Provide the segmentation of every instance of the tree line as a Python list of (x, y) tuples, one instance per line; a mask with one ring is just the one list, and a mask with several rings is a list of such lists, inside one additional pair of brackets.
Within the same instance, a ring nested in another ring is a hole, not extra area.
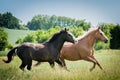
[(19, 19), (12, 15), (12, 13), (8, 12), (7, 12), (3, 14), (0, 13), (0, 27), (4, 27), (10, 29), (19, 29), (20, 28)]
[[(0, 12), (0, 27), (3, 27), (1, 28), (0, 29), (0, 50), (4, 50), (6, 46), (9, 43), (7, 39), (8, 39), (8, 34), (4, 32), (4, 30), (2, 28), (14, 29), (35, 30), (37, 31), (34, 33), (28, 34), (25, 38), (21, 38), (16, 41), (16, 43), (20, 43), (18, 44), (29, 41), (30, 42), (36, 42), (40, 43), (45, 41), (48, 40), (53, 33), (59, 30), (64, 27), (65, 27), (69, 28), (71, 33), (76, 37), (77, 37), (82, 34), (82, 33), (86, 31), (91, 27), (91, 23), (87, 22), (84, 20), (77, 20), (67, 17), (62, 16), (58, 16), (52, 15), (53, 16), (43, 15), (37, 15), (32, 18), (32, 20), (25, 25), (19, 24), (22, 22), (19, 19), (12, 15), (12, 13), (8, 12), (1, 14)], [(112, 23), (110, 24), (102, 23), (98, 25), (103, 29), (103, 30), (109, 39), (109, 45), (107, 45), (107, 46), (100, 42), (96, 42), (98, 43), (95, 45), (96, 50), (97, 49), (109, 48), (114, 49), (120, 49), (120, 24), (112, 24)]]
[(84, 21), (86, 20), (77, 20), (67, 17), (62, 16), (58, 16), (52, 15), (53, 16), (43, 15), (36, 15), (38, 16), (34, 16), (31, 21), (27, 23), (26, 27), (27, 27), (31, 30), (38, 30), (39, 29), (46, 30), (50, 28), (54, 28), (56, 26), (67, 27), (65, 26), (74, 27), (82, 27), (84, 31), (85, 30), (88, 30), (90, 28), (91, 24), (87, 22)]
[(23, 29), (36, 30), (40, 29), (42, 30), (46, 30), (50, 28), (55, 28), (53, 27), (60, 26), (61, 28), (64, 27), (68, 26), (71, 27), (81, 27), (84, 29), (82, 30), (87, 30), (89, 29), (91, 25), (90, 23), (85, 21), (86, 20), (77, 20), (67, 17), (63, 16), (59, 16), (51, 15), (53, 16), (45, 15), (37, 15), (33, 17), (31, 21), (30, 21), (25, 25), (20, 24), (21, 21), (19, 21), (21, 20), (12, 15), (12, 13), (8, 12), (1, 14), (0, 12), (0, 27), (4, 27), (10, 29)]

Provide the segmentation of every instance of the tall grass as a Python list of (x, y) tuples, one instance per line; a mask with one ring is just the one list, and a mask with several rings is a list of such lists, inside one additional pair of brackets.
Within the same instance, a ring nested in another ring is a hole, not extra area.
[(19, 65), (21, 64), (20, 58), (19, 60), (18, 57), (15, 57), (13, 61), (11, 63), (7, 64), (3, 63), (2, 60), (2, 59), (6, 59), (6, 57), (0, 57), (0, 80), (120, 80), (120, 51), (118, 50), (99, 50), (101, 51), (96, 51), (95, 54), (96, 59), (100, 62), (100, 64), (104, 67), (105, 73), (98, 68), (98, 65), (91, 73), (89, 70), (92, 66), (93, 65), (92, 63), (80, 60), (81, 61), (66, 61), (67, 66), (70, 71), (71, 72), (68, 72), (64, 70), (59, 68), (57, 64), (56, 64), (55, 68), (57, 69), (55, 71), (51, 69), (48, 63), (43, 63), (40, 65), (36, 67), (32, 67), (32, 69), (31, 71), (25, 70), (24, 72), (19, 69)]

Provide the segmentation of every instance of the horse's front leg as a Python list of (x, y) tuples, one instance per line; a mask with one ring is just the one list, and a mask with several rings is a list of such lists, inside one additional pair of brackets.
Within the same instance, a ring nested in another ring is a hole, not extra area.
[(59, 66), (64, 68), (65, 70), (69, 71), (66, 66), (65, 61), (64, 59), (58, 58), (60, 59), (56, 60), (56, 64), (57, 62)]
[(58, 59), (59, 60), (55, 60), (56, 64), (57, 62), (59, 66), (62, 67), (63, 67), (63, 62), (62, 61)]
[(90, 72), (91, 71), (95, 68), (96, 62), (94, 59), (89, 56), (83, 59), (86, 61), (93, 62), (94, 64), (92, 68), (90, 68)]
[(93, 65), (90, 69), (91, 72), (95, 67), (96, 65), (96, 63), (93, 63)]
[(90, 72), (91, 71), (95, 68), (96, 63), (100, 68), (102, 71), (103, 69), (96, 59), (92, 56), (93, 57), (87, 56), (89, 57), (84, 58), (84, 60), (89, 61), (94, 63), (94, 64), (92, 68), (90, 68)]
[(102, 67), (99, 62), (98, 62), (94, 56), (91, 57), (96, 61), (96, 63), (99, 67), (100, 69), (104, 71)]
[(49, 63), (51, 67), (51, 68), (55, 70), (54, 65), (55, 67), (54, 61), (49, 61)]

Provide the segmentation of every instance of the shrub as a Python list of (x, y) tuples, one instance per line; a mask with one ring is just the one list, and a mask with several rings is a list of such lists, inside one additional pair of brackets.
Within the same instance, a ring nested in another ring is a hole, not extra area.
[(5, 32), (4, 31), (1, 27), (0, 29), (0, 51), (5, 50), (6, 46), (7, 48), (8, 42), (8, 34)]
[(109, 44), (108, 43), (106, 44), (103, 42), (96, 42), (94, 47), (96, 51), (97, 50), (104, 49), (109, 49)]

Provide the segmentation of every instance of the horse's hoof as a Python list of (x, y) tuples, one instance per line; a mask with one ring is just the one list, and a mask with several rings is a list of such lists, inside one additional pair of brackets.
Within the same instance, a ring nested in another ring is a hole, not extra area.
[(91, 73), (93, 70), (93, 68), (91, 68), (90, 71)]
[(69, 72), (71, 71), (65, 67), (64, 66), (64, 70), (68, 71)]
[(107, 72), (103, 69), (101, 70), (105, 73)]
[(66, 71), (70, 72), (71, 71), (67, 69)]
[(27, 67), (27, 71), (28, 69), (30, 72), (31, 68), (32, 67)]
[(19, 66), (20, 70), (24, 71), (24, 68), (20, 67)]
[(20, 69), (23, 71), (24, 71), (24, 68)]

